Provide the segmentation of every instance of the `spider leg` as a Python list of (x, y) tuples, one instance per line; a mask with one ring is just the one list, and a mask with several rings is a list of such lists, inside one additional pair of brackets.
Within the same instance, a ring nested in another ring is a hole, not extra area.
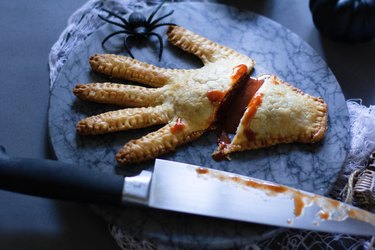
[(105, 38), (102, 42), (102, 46), (104, 46), (105, 42), (110, 38), (114, 36), (122, 33), (127, 34), (129, 33), (125, 31), (118, 31), (113, 33), (112, 33)]
[(127, 36), (125, 40), (124, 38), (124, 47), (126, 51), (129, 55), (130, 57), (134, 59), (134, 58), (133, 54), (132, 54), (130, 49), (128, 45), (128, 42), (127, 41), (129, 37), (130, 37), (132, 36), (128, 36), (128, 38)]
[(165, 2), (165, 1), (166, 0), (162, 1), (159, 5), (152, 13), (147, 20), (147, 22), (148, 24), (152, 22), (152, 20), (155, 15), (159, 10)]
[(124, 29), (127, 29), (127, 26), (120, 23), (118, 23), (114, 21), (108, 19), (100, 15), (98, 15), (99, 18), (107, 22), (115, 25), (120, 27)]
[(173, 14), (174, 12), (174, 10), (171, 11), (167, 14), (151, 22), (149, 25), (152, 26), (156, 24), (163, 19)]
[(113, 16), (119, 19), (124, 23), (127, 28), (129, 24), (128, 21), (119, 15), (116, 14), (106, 9), (104, 9), (102, 10)]
[(159, 34), (152, 32), (150, 32), (149, 35), (150, 36), (154, 35), (155, 36), (158, 38), (159, 42), (159, 58), (158, 56), (159, 61), (161, 60), (163, 49), (163, 44), (161, 36)]

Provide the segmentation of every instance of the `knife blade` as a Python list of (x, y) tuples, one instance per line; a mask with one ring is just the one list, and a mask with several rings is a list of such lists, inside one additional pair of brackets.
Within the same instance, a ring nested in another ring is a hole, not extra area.
[(192, 165), (162, 160), (156, 160), (149, 196), (149, 206), (156, 208), (242, 221), (291, 228), (327, 232), (342, 233), (355, 235), (370, 236), (375, 235), (375, 214), (329, 198), (282, 185), (249, 177)]
[(143, 171), (137, 176), (127, 177), (95, 171), (74, 165), (51, 160), (16, 158), (9, 157), (5, 154), (5, 150), (0, 150), (0, 188), (11, 191), (51, 198), (83, 202), (116, 205), (137, 204), (153, 208), (247, 222), (299, 229), (367, 236), (375, 236), (375, 215), (369, 212), (329, 198), (274, 183), (253, 178), (188, 164), (156, 159), (153, 172)]

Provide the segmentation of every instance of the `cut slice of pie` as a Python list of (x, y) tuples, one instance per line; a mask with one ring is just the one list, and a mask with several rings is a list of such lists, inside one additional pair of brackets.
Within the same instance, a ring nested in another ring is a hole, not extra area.
[[(242, 108), (243, 115), (234, 113), (231, 106), (225, 113), (239, 117), (240, 121), (231, 125), (231, 117), (227, 115), (222, 121), (221, 127), (230, 129), (226, 132), (234, 132), (235, 134), (232, 140), (221, 140), (217, 149), (212, 156), (216, 159), (221, 159), (234, 152), (268, 147), (276, 144), (297, 142), (308, 143), (314, 143), (320, 141), (324, 136), (327, 126), (327, 104), (320, 98), (314, 97), (303, 92), (273, 75), (264, 75), (254, 80), (248, 80), (249, 85), (256, 85), (256, 88), (246, 102), (246, 106)], [(240, 98), (248, 92), (246, 91), (240, 91)], [(237, 106), (236, 109), (242, 109)], [(233, 120), (237, 120), (234, 116)], [(235, 127), (235, 131), (231, 131)]]

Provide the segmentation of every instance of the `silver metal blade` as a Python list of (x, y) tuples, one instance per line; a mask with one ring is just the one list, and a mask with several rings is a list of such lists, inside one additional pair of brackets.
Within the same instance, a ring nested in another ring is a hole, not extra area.
[(155, 208), (228, 219), (284, 227), (367, 236), (375, 235), (375, 214), (351, 206), (325, 197), (265, 181), (192, 165), (157, 159), (152, 178), (148, 205)]

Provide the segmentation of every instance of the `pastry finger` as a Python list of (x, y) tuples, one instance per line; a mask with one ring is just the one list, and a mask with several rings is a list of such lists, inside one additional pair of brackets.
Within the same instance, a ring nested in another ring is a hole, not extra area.
[(246, 56), (239, 53), (227, 47), (218, 44), (210, 40), (184, 28), (179, 26), (169, 26), (167, 33), (170, 42), (174, 45), (184, 50), (197, 56), (201, 59), (204, 64), (212, 63), (218, 61), (222, 59), (227, 59), (231, 57), (235, 57), (238, 61), (246, 62), (245, 65), (249, 66), (249, 71), (251, 70), (255, 63), (254, 61)]
[(121, 164), (126, 164), (137, 163), (156, 158), (158, 156), (172, 151), (180, 145), (184, 144), (197, 138), (201, 136), (204, 131), (197, 131), (193, 132), (188, 130), (189, 129), (178, 131), (177, 133), (173, 131), (174, 124), (169, 124), (154, 132), (148, 134), (138, 139), (130, 141), (123, 146), (117, 154), (116, 157), (117, 161)]
[(100, 134), (111, 132), (122, 131), (132, 129), (142, 128), (154, 125), (165, 124), (169, 122), (173, 114), (173, 110), (170, 106), (166, 105), (159, 105), (159, 106), (143, 108), (133, 108), (125, 109), (103, 113), (102, 114), (86, 118), (77, 123), (76, 129), (79, 134), (89, 135)]
[(103, 74), (121, 79), (129, 80), (144, 84), (149, 86), (156, 87), (160, 87), (165, 85), (171, 82), (176, 73), (182, 73), (186, 70), (177, 70), (160, 68), (128, 57), (124, 56), (109, 54), (97, 54), (89, 58), (91, 59), (89, 61), (92, 69), (98, 72)]
[(80, 99), (94, 102), (112, 104), (129, 107), (141, 107), (154, 106), (162, 104), (164, 97), (162, 88), (147, 88), (138, 86), (121, 84), (111, 83), (90, 83), (88, 84), (77, 84), (73, 90), (73, 93)]

